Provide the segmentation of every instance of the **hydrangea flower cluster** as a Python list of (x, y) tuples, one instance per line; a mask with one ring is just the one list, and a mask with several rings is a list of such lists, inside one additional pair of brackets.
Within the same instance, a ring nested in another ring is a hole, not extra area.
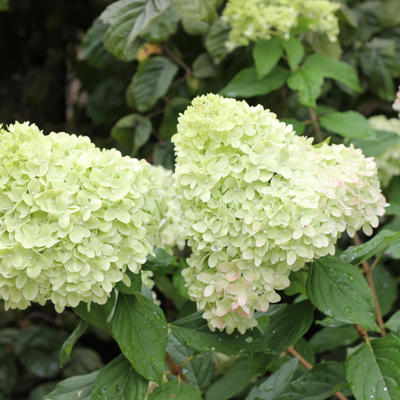
[(400, 117), (400, 88), (399, 86), (399, 91), (397, 92), (395, 102), (394, 100), (393, 106), (392, 106), (394, 110), (399, 112), (399, 119)]
[(173, 138), (177, 157), (175, 185), (180, 196), (185, 234), (193, 251), (189, 261), (189, 268), (183, 271), (190, 296), (196, 301), (211, 329), (226, 329), (229, 334), (237, 327), (241, 333), (257, 324), (253, 316), (255, 310), (267, 311), (270, 303), (280, 301), (277, 291), (289, 287), (289, 272), (301, 269), (306, 262), (334, 253), (336, 240), (346, 228), (351, 237), (361, 227), (367, 235), (378, 225), (378, 217), (384, 214), (385, 199), (381, 193), (375, 164), (372, 158), (365, 158), (360, 150), (342, 145), (324, 146), (317, 149), (312, 146), (312, 140), (295, 135), (292, 126), (279, 122), (274, 114), (260, 106), (250, 107), (247, 103), (211, 94), (197, 98), (179, 119), (178, 132)]
[(124, 157), (117, 150), (100, 150), (87, 138), (61, 133), (44, 136), (35, 125), (17, 123), (0, 132), (0, 297), (4, 299), (7, 307), (24, 309), (33, 301), (43, 304), (47, 300), (51, 300), (59, 313), (67, 306), (77, 306), (80, 301), (104, 304), (117, 281), (122, 281), (130, 285), (129, 279), (124, 272), (128, 269), (137, 274), (146, 258), (160, 242), (159, 231), (165, 222), (165, 206), (159, 182), (151, 179), (154, 172), (148, 162)]
[(175, 247), (181, 250), (185, 247), (185, 241), (183, 237), (183, 228), (181, 220), (181, 214), (180, 205), (177, 199), (177, 193), (174, 184), (173, 171), (166, 169), (162, 166), (152, 166), (154, 174), (153, 178), (160, 184), (164, 194), (163, 195), (166, 203), (167, 209), (166, 217), (168, 221), (166, 227), (161, 233), (161, 240), (163, 245), (162, 248), (172, 254)]
[(242, 0), (229, 0), (223, 12), (223, 20), (231, 26), (230, 39), (227, 43), (227, 47), (231, 49), (240, 46), (247, 46), (252, 41), (256, 42), (263, 39), (269, 39), (272, 34), (277, 34), (287, 39), (291, 29), (297, 26), (299, 16), (306, 18), (310, 21), (307, 28), (311, 31), (316, 32), (326, 33), (330, 41), (335, 42), (339, 33), (338, 20), (334, 13), (340, 8), (340, 4), (327, 0), (247, 0), (244, 8)]
[[(382, 187), (387, 187), (394, 176), (400, 175), (400, 141), (387, 149), (381, 154), (374, 158), (378, 169), (378, 175)], [(394, 132), (400, 136), (400, 120), (395, 118), (389, 119), (382, 115), (369, 118), (369, 123), (373, 129)]]

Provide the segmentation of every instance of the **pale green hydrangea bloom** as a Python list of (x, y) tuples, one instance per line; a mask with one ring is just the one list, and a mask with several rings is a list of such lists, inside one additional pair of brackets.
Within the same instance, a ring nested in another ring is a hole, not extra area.
[(152, 166), (153, 172), (153, 179), (159, 183), (164, 193), (163, 195), (167, 206), (167, 212), (166, 216), (168, 223), (165, 229), (161, 233), (161, 238), (163, 245), (163, 249), (172, 254), (175, 247), (181, 250), (185, 247), (185, 241), (183, 237), (183, 228), (181, 220), (181, 214), (180, 205), (177, 199), (177, 193), (174, 184), (175, 181), (172, 175), (172, 171), (167, 169), (162, 166)]
[(59, 313), (67, 306), (77, 306), (80, 302), (104, 304), (117, 281), (123, 281), (130, 286), (129, 278), (124, 273), (128, 267), (133, 273), (138, 273), (148, 254), (152, 254), (154, 248), (160, 245), (159, 231), (165, 222), (165, 206), (158, 181), (152, 180), (153, 170), (147, 162), (124, 157), (117, 150), (99, 150), (88, 138), (62, 133), (44, 136), (35, 125), (17, 123), (0, 132), (0, 297), (4, 299), (7, 307), (24, 309), (33, 301), (43, 304), (47, 300), (51, 300)]
[[(374, 158), (378, 169), (378, 174), (382, 187), (387, 187), (394, 176), (400, 175), (400, 141), (390, 147), (381, 154)], [(369, 123), (373, 129), (394, 132), (400, 136), (400, 120), (395, 118), (389, 119), (382, 115), (369, 118)]]
[(299, 16), (309, 19), (308, 30), (315, 32), (326, 33), (330, 41), (335, 42), (339, 33), (338, 20), (334, 13), (340, 8), (340, 4), (329, 0), (247, 0), (245, 4), (240, 0), (229, 0), (223, 12), (223, 20), (231, 26), (230, 38), (226, 46), (231, 49), (240, 46), (247, 46), (252, 41), (256, 42), (263, 39), (269, 39), (272, 34), (277, 34), (285, 38), (289, 38), (289, 33), (291, 29), (297, 26)]
[(399, 119), (400, 117), (400, 88), (399, 86), (399, 90), (396, 95), (396, 98), (393, 104), (393, 108), (394, 110), (399, 112)]
[(193, 252), (188, 262), (190, 267), (183, 271), (190, 296), (197, 301), (198, 309), (203, 311), (211, 329), (226, 329), (229, 334), (237, 327), (241, 333), (257, 324), (253, 316), (255, 310), (267, 311), (270, 303), (280, 301), (277, 291), (289, 287), (289, 272), (301, 269), (307, 261), (335, 253), (335, 241), (346, 228), (351, 237), (361, 227), (367, 235), (378, 225), (378, 216), (383, 215), (385, 200), (381, 193), (375, 164), (371, 158), (365, 158), (360, 150), (342, 145), (324, 146), (316, 150), (312, 145), (312, 140), (295, 135), (291, 126), (278, 121), (275, 115), (261, 106), (251, 107), (246, 103), (212, 94), (196, 98), (179, 120), (178, 133), (173, 137), (177, 158), (175, 185), (180, 196), (185, 234)]

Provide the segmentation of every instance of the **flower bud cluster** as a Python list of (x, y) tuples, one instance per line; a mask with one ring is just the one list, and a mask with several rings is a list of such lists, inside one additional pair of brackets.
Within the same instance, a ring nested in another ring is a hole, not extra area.
[(400, 175), (400, 119), (393, 118), (389, 119), (382, 115), (369, 118), (369, 123), (373, 129), (387, 131), (395, 133), (399, 136), (399, 141), (395, 145), (391, 146), (381, 154), (375, 157), (375, 161), (378, 168), (378, 176), (382, 187), (387, 187), (394, 176)]
[(152, 180), (153, 170), (147, 162), (124, 157), (117, 150), (100, 150), (87, 138), (61, 133), (44, 136), (35, 125), (15, 123), (6, 130), (0, 130), (0, 297), (4, 299), (7, 307), (24, 309), (33, 301), (43, 304), (47, 300), (51, 300), (59, 313), (67, 306), (76, 306), (81, 302), (105, 303), (116, 282), (123, 281), (130, 286), (129, 278), (123, 273), (128, 269), (137, 274), (146, 258), (160, 242), (158, 232), (165, 221), (165, 206), (160, 186), (156, 180)]
[(301, 269), (307, 261), (335, 253), (336, 240), (346, 228), (351, 237), (361, 227), (367, 235), (378, 225), (378, 216), (383, 215), (385, 200), (381, 193), (375, 164), (371, 158), (365, 158), (360, 150), (342, 145), (324, 146), (317, 149), (312, 146), (312, 139), (297, 136), (290, 125), (279, 122), (274, 114), (260, 106), (252, 107), (245, 102), (210, 94), (196, 98), (179, 119), (178, 132), (173, 138), (177, 157), (175, 184), (180, 197), (185, 233), (193, 252), (189, 260), (189, 268), (183, 271), (190, 296), (194, 299), (212, 329), (226, 329), (229, 334), (236, 328), (243, 332), (257, 324), (253, 316), (255, 310), (267, 311), (270, 303), (280, 301), (277, 291), (289, 287), (289, 272)]
[(339, 33), (338, 20), (334, 13), (340, 8), (340, 4), (327, 0), (247, 0), (244, 8), (242, 0), (229, 0), (223, 12), (223, 20), (231, 26), (230, 39), (227, 43), (228, 48), (232, 49), (239, 46), (247, 46), (252, 41), (256, 42), (263, 39), (270, 39), (272, 34), (277, 34), (287, 39), (291, 30), (297, 26), (299, 21), (299, 17), (304, 17), (308, 22), (308, 30), (315, 32), (326, 33), (330, 41), (335, 42)]

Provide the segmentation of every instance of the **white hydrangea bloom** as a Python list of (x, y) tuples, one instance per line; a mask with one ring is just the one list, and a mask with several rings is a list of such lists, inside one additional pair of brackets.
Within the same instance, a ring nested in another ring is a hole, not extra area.
[(397, 92), (395, 102), (394, 100), (393, 106), (392, 106), (394, 110), (399, 112), (399, 119), (400, 117), (400, 88), (399, 86), (399, 91)]
[(203, 311), (211, 329), (226, 329), (229, 334), (237, 327), (241, 333), (257, 324), (253, 316), (255, 310), (267, 311), (270, 303), (280, 301), (277, 291), (289, 286), (289, 273), (303, 267), (305, 262), (334, 253), (336, 240), (346, 228), (350, 236), (361, 227), (367, 235), (378, 225), (378, 216), (383, 215), (385, 200), (380, 191), (375, 164), (371, 158), (365, 158), (360, 150), (339, 145), (324, 145), (316, 150), (312, 145), (312, 140), (294, 134), (292, 127), (278, 121), (275, 115), (261, 106), (251, 107), (246, 103), (212, 94), (196, 98), (179, 120), (178, 133), (173, 137), (177, 158), (175, 186), (180, 196), (185, 234), (193, 251), (189, 261), (189, 268), (183, 271), (190, 296), (197, 301), (198, 309)]
[(180, 205), (177, 199), (177, 193), (174, 184), (173, 172), (161, 166), (157, 166), (151, 165), (154, 174), (153, 179), (159, 183), (164, 193), (163, 195), (167, 206), (167, 212), (166, 216), (168, 220), (168, 223), (166, 227), (161, 233), (161, 238), (163, 245), (163, 249), (170, 252), (172, 254), (173, 249), (177, 248), (181, 250), (185, 247), (185, 240), (183, 237), (183, 228), (181, 220), (181, 214)]
[(160, 184), (152, 180), (153, 170), (147, 162), (124, 157), (116, 150), (101, 150), (95, 147), (88, 138), (62, 133), (44, 136), (35, 125), (17, 123), (0, 132), (0, 297), (4, 299), (7, 307), (25, 309), (33, 300), (42, 304), (47, 300), (51, 300), (59, 313), (67, 306), (76, 306), (81, 302), (105, 303), (116, 282), (123, 280), (126, 284), (130, 284), (126, 269), (138, 273), (147, 256), (159, 244), (158, 231), (165, 220), (165, 203), (159, 194)]
[[(378, 174), (382, 187), (387, 187), (394, 176), (400, 175), (400, 141), (390, 147), (381, 154), (374, 158), (378, 169)], [(373, 129), (394, 132), (400, 136), (400, 120), (395, 118), (389, 119), (382, 115), (369, 118), (369, 123)]]
[(247, 46), (252, 41), (256, 42), (263, 39), (269, 39), (272, 34), (277, 34), (287, 39), (291, 29), (297, 26), (299, 16), (309, 19), (308, 30), (315, 32), (326, 33), (330, 41), (335, 42), (339, 33), (339, 29), (338, 20), (334, 13), (340, 8), (340, 4), (329, 0), (247, 0), (244, 7), (242, 0), (228, 0), (227, 4), (223, 12), (222, 19), (232, 27), (230, 34), (230, 39), (227, 43), (228, 48), (232, 49), (239, 46)]

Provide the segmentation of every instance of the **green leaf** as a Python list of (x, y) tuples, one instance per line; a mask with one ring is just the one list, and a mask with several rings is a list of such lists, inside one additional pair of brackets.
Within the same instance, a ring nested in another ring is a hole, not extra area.
[(8, 9), (9, 4), (8, 6), (8, 4), (9, 0), (0, 0), (0, 11), (7, 11)]
[(10, 354), (10, 347), (0, 346), (0, 394), (9, 395), (13, 392), (19, 377), (19, 373), (17, 365), (16, 360), (13, 354)]
[(146, 41), (146, 42), (157, 43), (165, 41), (173, 34), (175, 33), (178, 27), (178, 24), (181, 18), (180, 14), (176, 10), (173, 4), (170, 4), (170, 6), (147, 25), (147, 27), (140, 32), (140, 37)]
[(299, 99), (302, 104), (308, 107), (316, 107), (316, 99), (319, 97), (324, 80), (322, 76), (310, 68), (305, 66), (295, 71), (289, 76), (287, 83), (290, 89), (294, 90), (299, 91)]
[(396, 282), (393, 276), (389, 272), (383, 265), (379, 263), (372, 271), (372, 276), (379, 306), (382, 314), (384, 316), (390, 312), (395, 303), (398, 296), (398, 291)]
[(387, 400), (394, 400), (400, 398), (400, 339), (390, 334), (389, 336), (372, 340), (364, 344), (347, 358), (346, 365), (346, 373), (349, 384), (356, 400), (368, 400), (372, 399)]
[(368, 141), (360, 139), (353, 141), (355, 148), (362, 148), (363, 152), (366, 157), (375, 157), (383, 153), (388, 149), (392, 147), (398, 143), (400, 139), (399, 135), (393, 132), (379, 130), (375, 130), (375, 135), (378, 140), (372, 141)]
[(170, 4), (171, 0), (119, 0), (108, 6), (104, 12), (100, 15), (100, 19), (105, 23), (110, 25), (103, 38), (106, 49), (115, 55), (119, 59), (126, 61), (132, 61), (132, 49), (135, 45), (134, 42), (137, 37), (146, 27), (150, 22), (153, 19), (163, 12)]
[(330, 143), (331, 137), (327, 137), (325, 140), (319, 143), (313, 145), (313, 147), (317, 149), (323, 147), (324, 143), (325, 144), (329, 145)]
[(243, 335), (236, 331), (230, 335), (225, 332), (213, 332), (208, 328), (207, 321), (202, 316), (202, 312), (197, 312), (187, 317), (173, 322), (170, 326), (172, 334), (185, 346), (195, 351), (202, 352), (211, 350), (228, 355), (243, 355), (252, 352), (259, 351), (272, 352), (270, 348), (263, 342), (265, 338), (259, 330), (249, 331)]
[(320, 353), (333, 350), (340, 346), (348, 346), (355, 342), (359, 337), (357, 332), (352, 325), (344, 325), (346, 326), (334, 327), (328, 327), (323, 329), (319, 331), (313, 336), (309, 342), (311, 346), (315, 353)]
[(257, 399), (266, 400), (272, 400), (280, 394), (284, 390), (291, 380), (298, 366), (298, 358), (294, 358), (282, 365), (279, 370), (266, 379), (262, 384), (258, 386), (253, 388), (248, 395), (245, 400), (253, 400)]
[(318, 32), (309, 34), (309, 41), (312, 48), (316, 53), (324, 55), (329, 57), (333, 59), (340, 60), (343, 51), (341, 47), (340, 40), (338, 40), (335, 42), (331, 42), (328, 37), (325, 33), (316, 33)]
[(78, 325), (77, 327), (63, 344), (61, 349), (60, 356), (60, 366), (62, 367), (65, 363), (65, 362), (69, 360), (71, 353), (72, 349), (76, 342), (86, 331), (89, 326), (89, 325), (86, 321), (82, 320)]
[(60, 382), (56, 387), (56, 389), (49, 394), (45, 396), (44, 400), (90, 400), (93, 384), (99, 372), (100, 371), (96, 371), (86, 375), (73, 377)]
[(82, 319), (90, 324), (103, 329), (110, 333), (111, 333), (111, 328), (108, 322), (108, 320), (113, 311), (115, 310), (117, 298), (114, 291), (112, 291), (109, 298), (106, 303), (102, 305), (95, 303), (90, 303), (90, 308), (88, 311), (88, 303), (81, 302), (77, 307), (73, 308), (74, 312)]
[(124, 154), (128, 154), (133, 158), (137, 152), (148, 140), (151, 134), (152, 128), (152, 124), (150, 120), (138, 114), (130, 114), (119, 120), (112, 128), (111, 135), (117, 142), (120, 149)]
[(21, 331), (18, 341), (14, 348), (14, 351), (17, 356), (20, 363), (31, 373), (36, 376), (43, 378), (53, 378), (60, 372), (59, 355), (61, 347), (66, 337), (53, 329), (39, 326), (31, 326)]
[(156, 274), (153, 278), (155, 282), (157, 289), (161, 291), (161, 292), (167, 299), (171, 299), (174, 304), (179, 311), (187, 301), (187, 299), (179, 294), (174, 286), (168, 276), (164, 275), (160, 275)]
[(46, 399), (47, 395), (56, 388), (56, 386), (58, 382), (49, 382), (37, 386), (30, 392), (28, 400), (41, 400)]
[(300, 121), (294, 118), (281, 118), (280, 120), (281, 122), (285, 122), (287, 125), (289, 124), (293, 125), (293, 129), (296, 133), (296, 134), (300, 136), (304, 133), (305, 129), (305, 125)]
[(90, 373), (99, 369), (103, 367), (103, 363), (98, 353), (92, 349), (84, 347), (77, 347), (72, 350), (71, 357), (69, 361), (65, 366), (63, 370), (63, 377), (66, 378), (78, 375), (82, 375)]
[(217, 10), (218, 0), (172, 0), (174, 5), (183, 18), (188, 18), (200, 21), (212, 22), (218, 17)]
[(289, 65), (292, 71), (295, 70), (302, 60), (304, 56), (304, 47), (300, 40), (294, 36), (290, 36), (288, 40), (282, 40), (282, 44), (286, 54)]
[(357, 139), (375, 140), (376, 139), (374, 130), (370, 126), (367, 119), (359, 113), (354, 111), (348, 111), (346, 112), (335, 112), (322, 117), (321, 116), (320, 122), (323, 127), (329, 131), (333, 132), (345, 137)]
[(172, 380), (158, 387), (149, 395), (148, 400), (169, 400), (173, 399), (180, 400), (202, 400), (202, 398), (198, 392), (194, 388), (182, 381), (178, 380)]
[(217, 65), (225, 58), (228, 53), (228, 50), (225, 44), (229, 38), (230, 27), (224, 23), (221, 19), (219, 19), (213, 22), (206, 36), (205, 41), (205, 47)]
[(362, 274), (357, 268), (351, 265), (332, 257), (325, 257), (314, 261), (311, 265), (307, 282), (307, 291), (310, 301), (321, 311), (326, 315), (331, 317), (339, 321), (350, 324), (356, 323), (365, 328), (378, 332), (380, 331), (375, 321), (375, 313), (373, 295)]
[(213, 383), (207, 391), (205, 396), (205, 400), (226, 400), (230, 399), (247, 387), (253, 378), (251, 374), (252, 361), (252, 357), (248, 357), (235, 361), (234, 363), (220, 379)]
[(284, 400), (323, 400), (334, 394), (337, 390), (338, 384), (342, 388), (347, 386), (345, 370), (343, 365), (333, 361), (318, 364), (301, 377), (289, 384), (289, 386), (275, 399)]
[(140, 272), (136, 274), (127, 269), (125, 273), (129, 278), (131, 282), (130, 286), (125, 285), (125, 283), (121, 281), (116, 283), (116, 287), (118, 291), (126, 294), (130, 294), (141, 293), (142, 285), (142, 276)]
[(151, 57), (141, 63), (137, 71), (133, 77), (132, 81), (127, 90), (127, 102), (130, 107), (137, 108), (140, 112), (144, 112), (150, 109), (154, 106), (158, 99), (165, 95), (171, 85), (172, 81), (178, 70), (178, 66), (170, 60), (162, 56), (154, 56), (156, 57)]
[(170, 140), (173, 135), (177, 132), (177, 127), (179, 114), (184, 112), (190, 103), (189, 99), (182, 97), (175, 97), (166, 108), (164, 112), (163, 118), (161, 124), (159, 128), (159, 135), (165, 140)]
[(87, 113), (95, 125), (106, 125), (114, 122), (123, 114), (126, 107), (124, 94), (126, 89), (125, 83), (117, 76), (113, 75), (98, 84), (90, 95), (87, 107)]
[(394, 232), (387, 229), (382, 230), (375, 236), (367, 242), (361, 245), (348, 247), (340, 256), (340, 260), (351, 264), (356, 266), (367, 260), (373, 256), (379, 253), (387, 247), (388, 245), (397, 240), (400, 239), (400, 232)]
[(178, 292), (181, 296), (190, 300), (190, 297), (188, 293), (184, 276), (182, 275), (182, 271), (188, 267), (187, 263), (186, 263), (185, 259), (182, 259), (179, 268), (174, 272), (173, 277), (173, 285), (178, 291)]
[(155, 165), (161, 165), (165, 168), (170, 170), (174, 170), (175, 163), (174, 144), (170, 141), (163, 143), (157, 143), (154, 148), (153, 157), (153, 161)]
[(347, 86), (351, 89), (357, 92), (361, 92), (361, 87), (360, 87), (357, 73), (350, 65), (345, 62), (336, 60), (324, 55), (320, 54), (313, 54), (307, 58), (304, 65), (310, 68), (315, 71), (319, 74), (326, 78), (330, 78), (341, 82)]
[(128, 295), (120, 293), (114, 315), (111, 321), (112, 332), (122, 351), (138, 373), (147, 379), (161, 384), (164, 372), (165, 360), (165, 351), (168, 339), (167, 328), (165, 317), (161, 309), (150, 300), (144, 297), (140, 294)]
[(373, 40), (365, 45), (365, 49), (360, 52), (360, 64), (364, 73), (370, 80), (372, 90), (382, 99), (388, 101), (392, 101), (395, 96), (392, 76), (390, 71), (394, 66), (396, 62), (396, 44), (394, 40), (375, 38)]
[(90, 400), (102, 400), (111, 399), (126, 400), (143, 399), (146, 394), (148, 386), (148, 381), (138, 374), (122, 353), (116, 358), (100, 370), (93, 385), (91, 397)]
[(183, 18), (182, 21), (182, 26), (187, 34), (197, 36), (202, 35), (207, 33), (209, 29), (209, 23), (204, 21), (201, 21), (190, 18)]
[(100, 19), (95, 19), (90, 29), (86, 33), (82, 41), (82, 50), (86, 57), (87, 62), (92, 66), (98, 68), (104, 68), (113, 65), (116, 61), (113, 55), (105, 49), (103, 42), (103, 36), (110, 25), (104, 24)]
[[(204, 390), (211, 382), (214, 376), (215, 362), (214, 356), (212, 352), (208, 352), (200, 354), (196, 354), (194, 358), (188, 362), (187, 362), (182, 371), (192, 386), (199, 390)], [(181, 345), (181, 343), (171, 334), (168, 341), (167, 350), (168, 353), (176, 364), (180, 365), (195, 354), (193, 351)]]
[(253, 97), (259, 95), (264, 95), (280, 88), (285, 84), (289, 71), (277, 65), (270, 73), (261, 80), (258, 80), (256, 69), (253, 67), (244, 69), (237, 74), (229, 83), (226, 87), (222, 89), (219, 93), (224, 96), (231, 97)]
[(258, 79), (261, 80), (272, 71), (272, 70), (276, 65), (281, 57), (283, 53), (283, 47), (281, 41), (278, 37), (273, 37), (268, 40), (263, 40), (255, 44), (253, 51), (253, 56), (255, 63)]
[(203, 79), (205, 78), (216, 77), (218, 71), (215, 65), (211, 56), (207, 53), (201, 53), (196, 59), (193, 63), (192, 70), (193, 68), (193, 76), (197, 78)]
[(400, 337), (400, 309), (393, 314), (385, 324), (386, 327), (394, 334), (398, 337)]
[(165, 274), (169, 272), (174, 268), (179, 266), (179, 264), (176, 257), (168, 253), (164, 250), (158, 247), (154, 252), (155, 256), (149, 255), (147, 256), (146, 263), (142, 266), (142, 270), (147, 270), (159, 273)]

